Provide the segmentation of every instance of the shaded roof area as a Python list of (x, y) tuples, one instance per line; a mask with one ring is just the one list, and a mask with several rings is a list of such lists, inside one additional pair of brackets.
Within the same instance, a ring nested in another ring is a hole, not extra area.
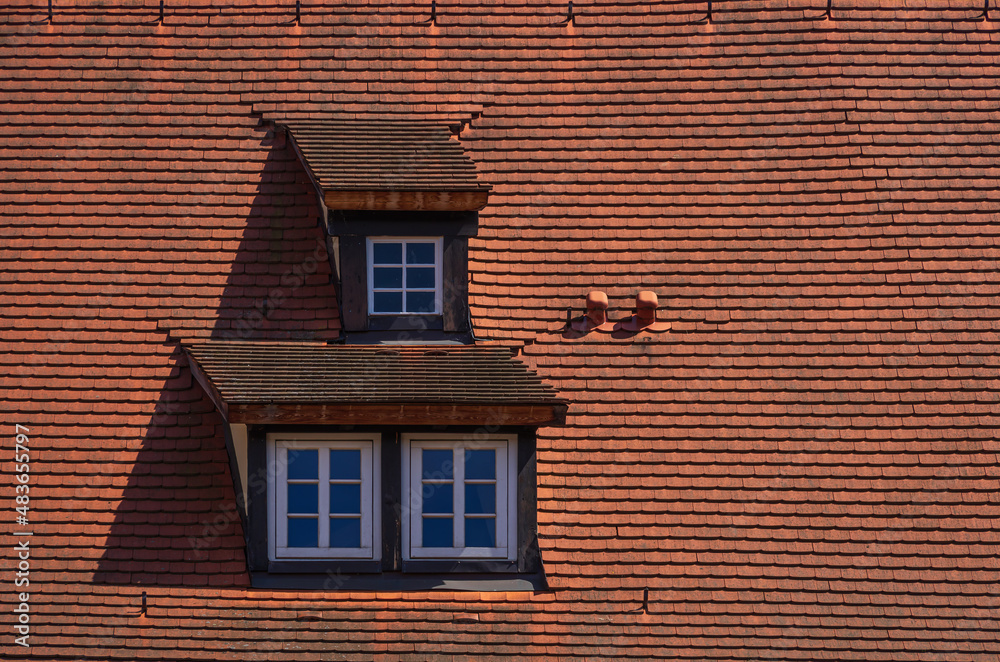
[[(535, 657), (565, 659), (984, 660), (1000, 655), (999, 535), (1000, 321), (1000, 43), (978, 0), (835, 2), (828, 20), (825, 0), (716, 1), (708, 24), (705, 1), (576, 3), (570, 24), (565, 1), (440, 3), (432, 25), (427, 2), (304, 3), (296, 26), (293, 2), (167, 0), (161, 25), (157, 3), (59, 2), (49, 25), (44, 2), (0, 11), (0, 251), (0, 411), (32, 433), (32, 654), (48, 659), (350, 659)], [(426, 121), (443, 127), (471, 117), (459, 141), (492, 191), (470, 244), (470, 300), (476, 337), (522, 347), (521, 359), (572, 404), (564, 426), (539, 429), (537, 454), (539, 545), (550, 591), (532, 594), (284, 592), (249, 590), (241, 525), (224, 506), (235, 502), (221, 417), (189, 370), (179, 344), (212, 338), (326, 342), (340, 336), (335, 287), (311, 181), (284, 134), (261, 123), (262, 116), (280, 123), (344, 120)], [(665, 334), (563, 336), (568, 309), (578, 316), (591, 289), (608, 292), (612, 322), (629, 315), (637, 290), (657, 292)], [(149, 615), (139, 619), (141, 592), (148, 593)]]

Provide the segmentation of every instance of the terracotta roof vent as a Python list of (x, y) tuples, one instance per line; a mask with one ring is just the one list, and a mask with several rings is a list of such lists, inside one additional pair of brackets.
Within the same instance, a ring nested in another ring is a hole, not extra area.
[(607, 295), (603, 292), (599, 291), (592, 291), (587, 295), (586, 302), (586, 314), (582, 317), (572, 322), (571, 325), (572, 330), (581, 333), (586, 333), (593, 330), (610, 331), (613, 326), (607, 322), (607, 309), (609, 304)]
[(636, 297), (636, 313), (629, 319), (620, 322), (615, 326), (615, 330), (621, 330), (629, 332), (647, 331), (652, 332), (662, 332), (670, 329), (670, 323), (656, 321), (656, 312), (658, 308), (658, 297), (653, 291), (640, 291)]

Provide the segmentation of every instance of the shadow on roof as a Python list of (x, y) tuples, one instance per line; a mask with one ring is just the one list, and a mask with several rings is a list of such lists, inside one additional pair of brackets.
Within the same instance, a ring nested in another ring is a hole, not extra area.
[(220, 265), (220, 275), (229, 269), (211, 328), (198, 328), (198, 320), (175, 320), (180, 329), (163, 348), (165, 360), (156, 371), (162, 385), (154, 413), (142, 430), (142, 442), (128, 476), (94, 579), (98, 583), (127, 585), (248, 586), (243, 527), (239, 517), (224, 432), (225, 422), (193, 378), (178, 341), (192, 336), (244, 340), (333, 340), (339, 336), (339, 318), (323, 229), (319, 226), (315, 195), (304, 171), (281, 134), (267, 134), (262, 144), (258, 185), (248, 208), (228, 205), (221, 209), (232, 218), (211, 221), (218, 226), (238, 227), (226, 241), (239, 241), (230, 263)]

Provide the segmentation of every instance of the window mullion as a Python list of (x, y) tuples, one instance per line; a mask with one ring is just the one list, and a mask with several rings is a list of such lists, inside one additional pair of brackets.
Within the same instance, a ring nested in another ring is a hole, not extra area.
[(330, 490), (330, 471), (329, 464), (330, 452), (329, 448), (320, 447), (318, 452), (319, 462), (318, 474), (319, 478), (319, 495), (318, 514), (319, 520), (318, 537), (318, 547), (329, 549), (330, 545), (330, 506), (329, 502)]
[(288, 485), (287, 481), (288, 447), (281, 446), (277, 454), (279, 458), (276, 471), (275, 491), (276, 503), (276, 523), (277, 547), (287, 547), (287, 529), (288, 525), (287, 498)]
[(361, 538), (362, 548), (374, 549), (373, 536), (374, 503), (373, 486), (375, 470), (372, 461), (372, 445), (363, 445), (361, 455)]
[(407, 272), (408, 268), (407, 259), (407, 252), (408, 242), (404, 239), (401, 243), (402, 256), (401, 257), (402, 283), (402, 301), (401, 312), (405, 314), (408, 310), (407, 301)]
[[(516, 528), (510, 527), (510, 521), (515, 505), (512, 497), (515, 495), (515, 491), (510, 489), (511, 482), (516, 479), (516, 442), (506, 441), (497, 452), (496, 465), (496, 525), (496, 544), (508, 554), (511, 548), (512, 531), (516, 532)], [(516, 543), (512, 546), (516, 547)]]
[(411, 549), (418, 549), (423, 546), (422, 533), (423, 493), (421, 447), (417, 445), (410, 445), (410, 482), (409, 489), (410, 493), (406, 497), (410, 504), (410, 543)]
[(453, 471), (454, 487), (453, 493), (454, 529), (454, 547), (461, 549), (465, 547), (465, 465), (465, 447), (458, 446), (453, 449), (453, 457), (454, 467)]

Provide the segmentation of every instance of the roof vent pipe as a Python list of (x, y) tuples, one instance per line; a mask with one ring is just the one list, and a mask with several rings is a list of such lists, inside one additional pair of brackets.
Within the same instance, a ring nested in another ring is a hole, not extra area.
[(607, 320), (607, 311), (609, 304), (607, 295), (603, 292), (599, 291), (592, 291), (587, 295), (586, 302), (586, 314), (582, 317), (571, 323), (571, 328), (576, 332), (584, 333), (594, 330), (610, 331), (612, 327)]
[(644, 331), (655, 332), (661, 332), (670, 329), (670, 323), (656, 321), (656, 314), (658, 307), (658, 297), (653, 291), (640, 291), (636, 297), (636, 312), (632, 317), (617, 324), (614, 329), (632, 332)]

